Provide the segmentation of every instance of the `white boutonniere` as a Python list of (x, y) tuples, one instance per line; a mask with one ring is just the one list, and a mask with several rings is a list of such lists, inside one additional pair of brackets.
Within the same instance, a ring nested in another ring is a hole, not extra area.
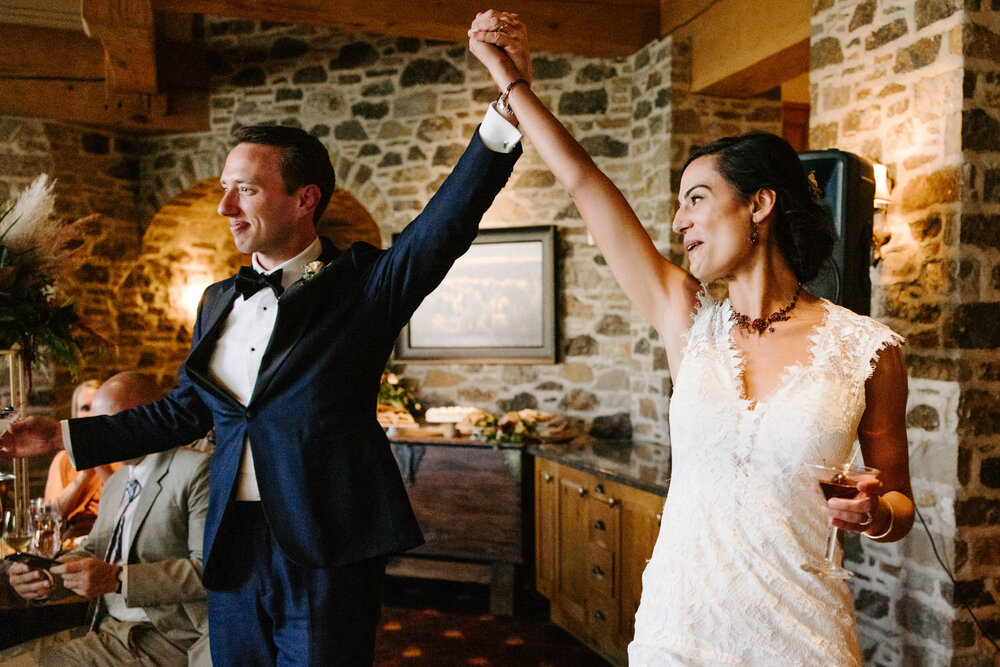
[(322, 270), (325, 265), (322, 261), (316, 260), (304, 265), (303, 270), (302, 281), (306, 282), (316, 277), (317, 274)]

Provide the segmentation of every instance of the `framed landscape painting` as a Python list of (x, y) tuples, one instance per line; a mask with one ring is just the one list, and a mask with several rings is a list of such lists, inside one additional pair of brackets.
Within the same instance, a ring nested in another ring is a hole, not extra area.
[(456, 262), (439, 287), (426, 298), (401, 333), (396, 346), (395, 358), (410, 361), (451, 361), (525, 363), (554, 363), (556, 359), (554, 226), (534, 226), (481, 230), (469, 251)]

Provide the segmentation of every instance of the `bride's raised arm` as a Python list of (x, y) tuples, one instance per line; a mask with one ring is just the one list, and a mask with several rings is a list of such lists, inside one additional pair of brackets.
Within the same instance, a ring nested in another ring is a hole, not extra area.
[(676, 340), (690, 322), (688, 316), (694, 305), (699, 285), (693, 276), (665, 259), (658, 251), (629, 204), (618, 188), (596, 165), (584, 149), (530, 89), (531, 68), (525, 27), (516, 14), (491, 10), (477, 15), (469, 31), (470, 50), (487, 68), (500, 89), (508, 91), (507, 102), (524, 132), (542, 159), (569, 193), (589, 230), (626, 295), (667, 340), (668, 356), (671, 351), (671, 339)]

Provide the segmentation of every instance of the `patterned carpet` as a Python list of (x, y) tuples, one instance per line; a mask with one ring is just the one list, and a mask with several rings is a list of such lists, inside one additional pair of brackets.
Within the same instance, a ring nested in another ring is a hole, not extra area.
[(488, 588), (480, 585), (390, 578), (376, 645), (376, 667), (383, 667), (608, 667), (606, 662), (549, 621), (544, 600), (534, 597), (520, 601), (516, 615), (510, 619), (488, 616)]

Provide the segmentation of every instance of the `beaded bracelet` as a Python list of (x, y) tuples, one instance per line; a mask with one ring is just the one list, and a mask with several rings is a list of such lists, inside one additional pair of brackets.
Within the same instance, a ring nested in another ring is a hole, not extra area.
[(893, 528), (894, 520), (894, 514), (892, 506), (890, 503), (886, 503), (889, 510), (890, 520), (886, 529), (881, 533), (877, 535), (871, 535), (866, 532), (863, 534), (870, 539), (875, 540), (881, 539), (885, 537), (890, 534)]
[(530, 85), (525, 79), (520, 78), (511, 82), (504, 91), (500, 93), (496, 101), (499, 110), (508, 114), (514, 115), (513, 109), (509, 106), (508, 99), (509, 95), (513, 88), (520, 84)]

